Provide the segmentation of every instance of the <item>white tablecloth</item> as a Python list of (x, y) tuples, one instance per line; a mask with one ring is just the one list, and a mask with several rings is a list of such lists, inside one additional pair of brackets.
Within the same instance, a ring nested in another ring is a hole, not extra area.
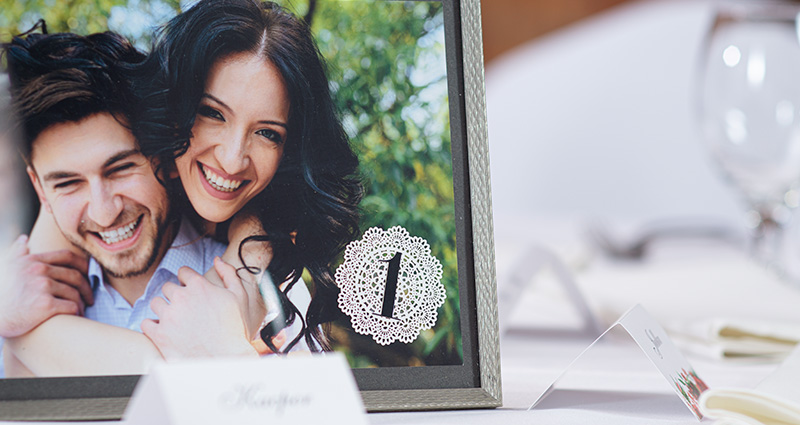
[[(435, 412), (370, 414), (372, 424), (427, 423), (435, 424), (504, 423), (615, 424), (698, 423), (665, 379), (629, 338), (613, 338), (594, 347), (572, 367), (549, 397), (533, 411), (525, 410), (594, 338), (578, 332), (580, 324), (570, 304), (551, 275), (544, 273), (532, 281), (514, 314), (511, 329), (502, 339), (501, 348), (504, 407), (491, 411)], [(676, 242), (659, 247), (650, 258), (642, 262), (622, 263), (596, 257), (582, 270), (575, 271), (578, 282), (594, 311), (601, 312), (601, 320), (607, 325), (636, 303), (641, 303), (664, 325), (677, 321), (683, 322), (718, 317), (767, 318), (800, 324), (800, 292), (750, 260), (745, 253), (723, 246), (687, 247), (685, 243)], [(776, 361), (713, 359), (686, 351), (690, 363), (709, 386), (753, 388), (779, 365)], [(706, 253), (701, 258), (696, 255), (699, 249)], [(553, 315), (560, 315), (564, 320), (554, 319)]]

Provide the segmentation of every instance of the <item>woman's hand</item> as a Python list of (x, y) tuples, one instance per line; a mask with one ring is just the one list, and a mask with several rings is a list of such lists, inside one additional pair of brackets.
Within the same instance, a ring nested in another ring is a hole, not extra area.
[(26, 237), (20, 236), (12, 247), (6, 262), (5, 278), (0, 284), (0, 336), (7, 338), (15, 337), (26, 333), (54, 315), (61, 314), (83, 315), (84, 307), (93, 303), (93, 293), (86, 278), (88, 262), (85, 258), (68, 250), (62, 250), (30, 255)]
[(154, 342), (165, 359), (241, 355), (258, 356), (250, 341), (249, 334), (244, 320), (250, 313), (245, 306), (249, 305), (249, 297), (233, 267), (216, 258), (213, 266), (223, 281), (224, 287), (217, 286), (201, 275), (186, 267), (181, 268), (177, 276), (183, 286), (172, 283), (165, 284), (162, 291), (166, 299), (156, 298), (151, 303), (151, 308), (159, 318), (157, 322), (149, 319), (142, 322), (142, 332)]

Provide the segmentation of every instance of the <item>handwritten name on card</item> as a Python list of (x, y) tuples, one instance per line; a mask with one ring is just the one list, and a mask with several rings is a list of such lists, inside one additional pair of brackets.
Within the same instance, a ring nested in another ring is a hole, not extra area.
[(293, 394), (285, 392), (280, 392), (276, 393), (264, 384), (237, 385), (228, 392), (223, 392), (220, 397), (220, 408), (233, 411), (250, 410), (258, 410), (265, 411), (278, 417), (283, 417), (287, 410), (300, 409), (306, 409), (313, 406), (313, 396), (309, 393), (298, 393)]
[(332, 354), (294, 357), (272, 357), (259, 360), (206, 360), (157, 365), (137, 386), (125, 415), (126, 422), (131, 425), (154, 424), (184, 425), (202, 423), (234, 423), (238, 424), (279, 422), (284, 423), (313, 423), (367, 425), (365, 410), (349, 367), (343, 355)]

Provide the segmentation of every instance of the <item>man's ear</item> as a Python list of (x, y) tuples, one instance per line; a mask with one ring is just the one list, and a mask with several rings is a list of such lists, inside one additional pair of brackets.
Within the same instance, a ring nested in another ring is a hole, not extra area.
[(160, 168), (161, 162), (156, 156), (150, 160), (152, 168), (156, 174), (157, 179), (164, 181), (173, 180), (179, 178), (179, 174), (177, 168), (173, 162), (172, 162), (165, 166), (161, 167)]
[(38, 178), (35, 172), (31, 166), (27, 166), (26, 170), (29, 177), (34, 188), (38, 198), (42, 206), (44, 206), (46, 210), (52, 214), (52, 209), (44, 195), (44, 191)]
[(163, 168), (163, 173), (166, 174), (168, 179), (171, 180), (177, 179), (180, 177), (177, 168), (174, 163), (173, 163), (168, 166), (164, 167)]

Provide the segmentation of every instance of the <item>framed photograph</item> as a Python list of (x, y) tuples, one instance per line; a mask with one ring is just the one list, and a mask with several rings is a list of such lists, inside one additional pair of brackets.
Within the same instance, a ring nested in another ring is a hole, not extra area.
[[(68, 137), (59, 135), (52, 154), (43, 153), (53, 129), (39, 120), (19, 86), (31, 83), (18, 75), (2, 75), (4, 108), (0, 137), (11, 161), (16, 202), (5, 206), (2, 244), (18, 247), (17, 233), (27, 233), (45, 210), (68, 242), (92, 257), (88, 270), (94, 305), (86, 307), (86, 318), (144, 333), (168, 360), (172, 341), (159, 346), (170, 326), (154, 298), (163, 298), (172, 318), (182, 319), (176, 284), (154, 283), (162, 265), (174, 260), (201, 273), (215, 269), (211, 260), (183, 264), (168, 253), (189, 247), (210, 259), (238, 241), (239, 277), (248, 273), (267, 313), (257, 327), (244, 326), (260, 344), (250, 343), (262, 354), (305, 350), (341, 352), (348, 359), (368, 411), (486, 408), (501, 406), (500, 361), (479, 0), (278, 0), (263, 35), (254, 46), (226, 51), (241, 20), (220, 21), (239, 12), (198, 10), (211, 1), (131, 0), (124, 2), (75, 1), (54, 6), (43, 0), (23, 2), (0, 0), (0, 42), (7, 43), (17, 34), (72, 33), (86, 36), (107, 31), (122, 35), (143, 57), (119, 56), (147, 66), (110, 68), (132, 82), (112, 94), (121, 98), (122, 121), (105, 101), (97, 110), (109, 107), (116, 123), (133, 132), (137, 147), (165, 191), (164, 203), (119, 194), (101, 208), (92, 181), (123, 181), (128, 163), (113, 169), (116, 160), (97, 159), (99, 171), (60, 168), (78, 163), (59, 153)], [(15, 355), (15, 347), (36, 350), (36, 337), (22, 344), (0, 317), (0, 331), (10, 334), (4, 345), (4, 379), (0, 380), (0, 419), (108, 419), (120, 417), (138, 378), (125, 368), (76, 369), (87, 373), (73, 373)], [(152, 239), (152, 262), (132, 272), (136, 259), (121, 260), (119, 252)], [(97, 312), (101, 303), (122, 302), (131, 310), (121, 319)], [(253, 267), (246, 246), (257, 246), (271, 258), (268, 268)], [(258, 218), (259, 232), (237, 237), (244, 214)], [(143, 276), (148, 288), (130, 295), (120, 282)], [(177, 54), (178, 59), (147, 61), (143, 55)], [(165, 217), (179, 217), (173, 231), (168, 218), (160, 233), (159, 207)], [(68, 364), (71, 340), (57, 348)], [(86, 208), (70, 211), (82, 190)], [(174, 110), (185, 108), (191, 116), (187, 125)], [(94, 110), (76, 121), (83, 124), (99, 113)], [(40, 124), (36, 137), (21, 134)], [(245, 301), (250, 278), (242, 278)], [(192, 33), (191, 25), (200, 23), (205, 30)], [(33, 147), (14, 149), (21, 139)], [(341, 133), (341, 146), (329, 135)], [(132, 103), (138, 110), (128, 113), (123, 110)], [(314, 74), (319, 55), (322, 73)], [(111, 214), (115, 202), (126, 205)], [(225, 0), (235, 5), (251, 0)]]

